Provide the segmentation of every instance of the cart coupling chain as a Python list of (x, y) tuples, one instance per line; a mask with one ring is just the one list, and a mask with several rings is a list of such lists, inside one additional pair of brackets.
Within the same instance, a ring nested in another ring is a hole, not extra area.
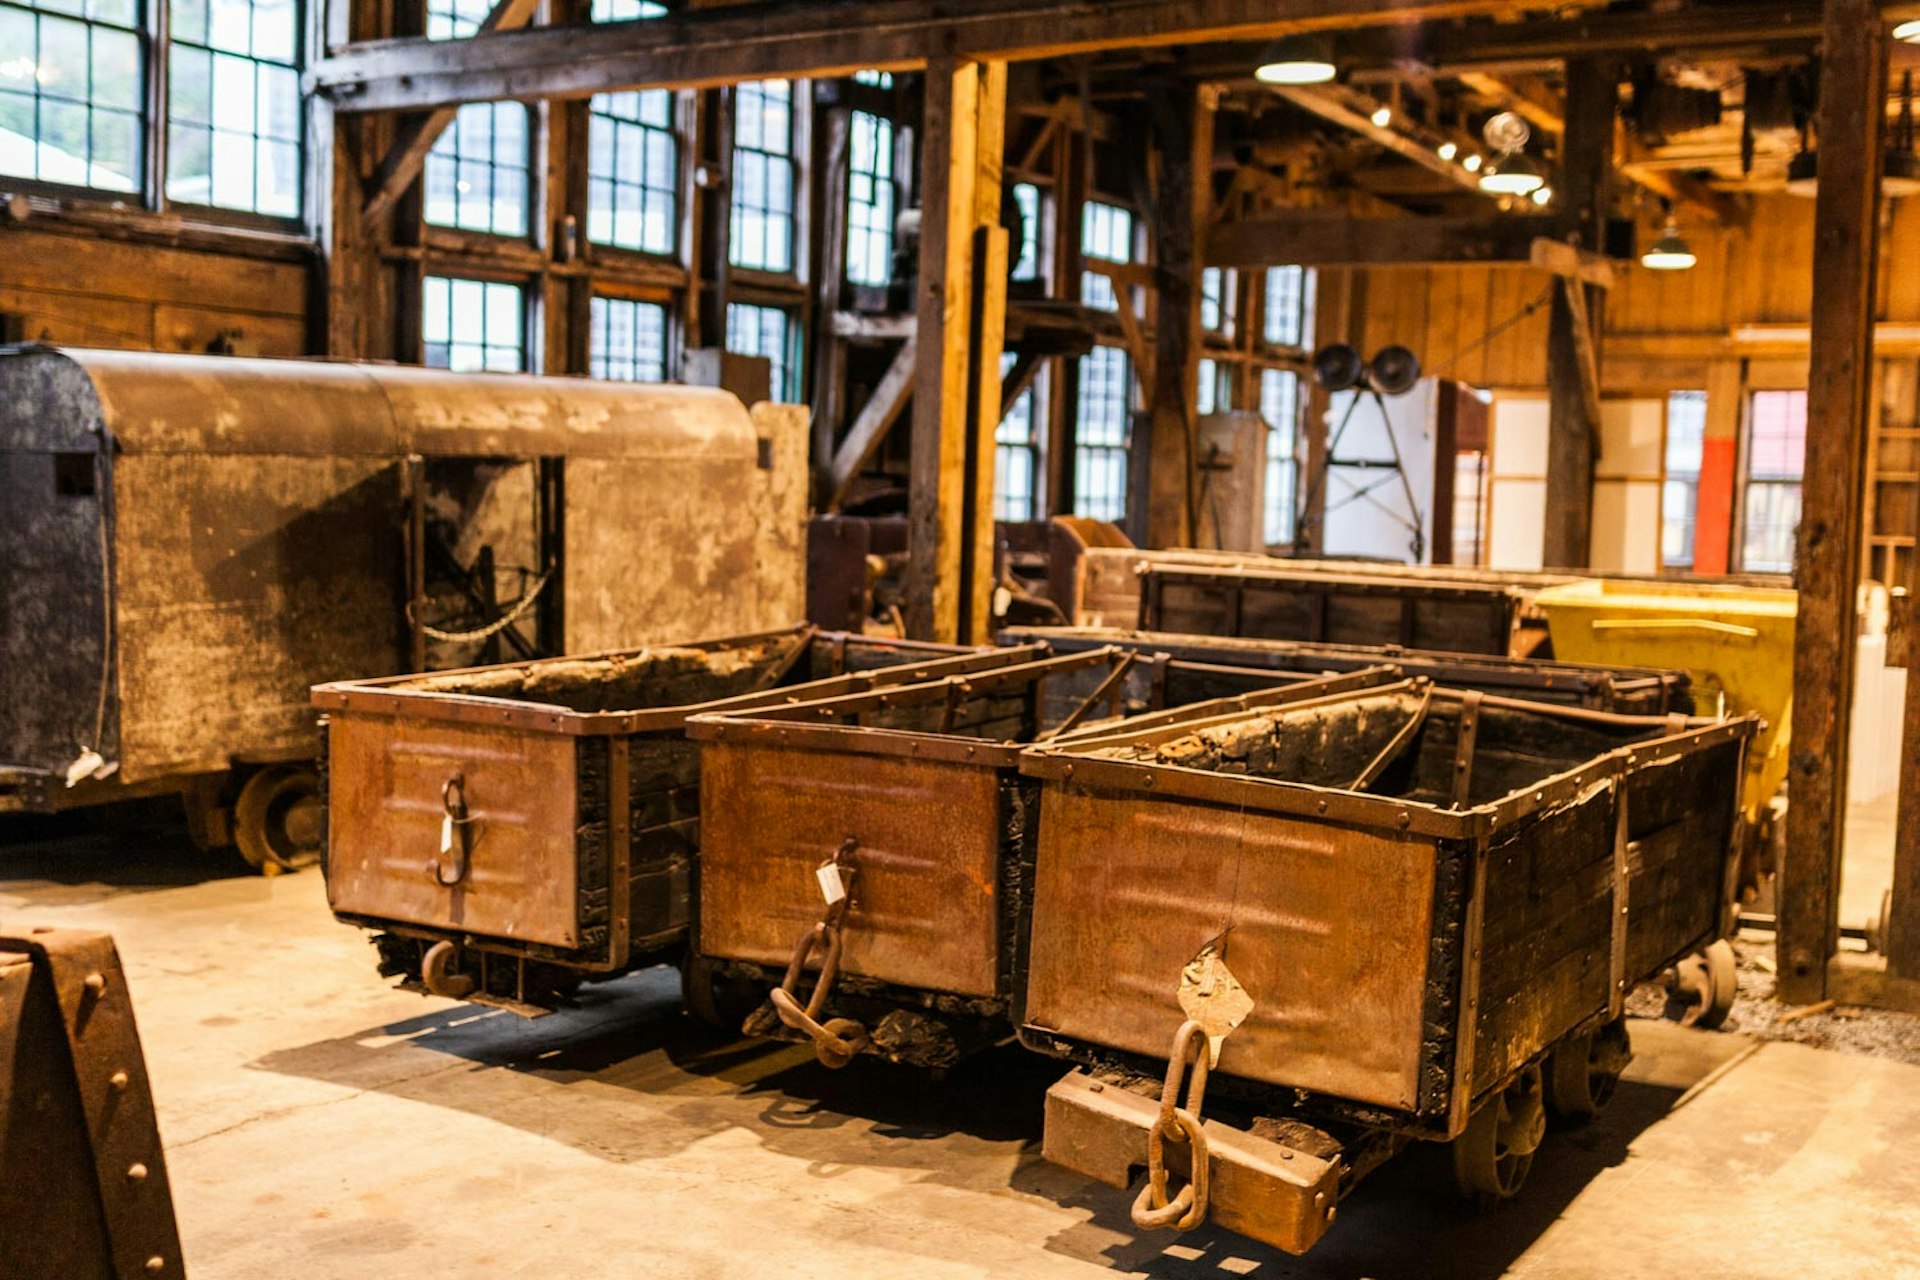
[[(1207, 1217), (1209, 1193), (1209, 1149), (1201, 1118), (1211, 1054), (1207, 1035), (1198, 1021), (1184, 1021), (1174, 1036), (1158, 1114), (1148, 1133), (1147, 1156), (1148, 1180), (1132, 1206), (1132, 1222), (1141, 1229), (1173, 1228), (1184, 1232), (1200, 1224)], [(1190, 1143), (1190, 1178), (1171, 1199), (1168, 1195), (1168, 1172), (1164, 1161), (1166, 1141)], [(1177, 1105), (1182, 1080), (1191, 1062), (1191, 1073), (1184, 1107)]]
[[(870, 1042), (866, 1028), (854, 1019), (837, 1017), (819, 1021), (838, 973), (844, 942), (844, 919), (851, 901), (853, 883), (858, 871), (853, 855), (859, 843), (851, 837), (844, 841), (828, 866), (839, 874), (840, 893), (830, 896), (822, 918), (798, 939), (780, 985), (769, 994), (769, 1003), (781, 1023), (807, 1036), (812, 1042), (817, 1060), (828, 1068), (841, 1068), (851, 1062)], [(802, 976), (816, 949), (821, 949), (820, 969), (812, 992), (803, 1006), (795, 994)], [(752, 1035), (761, 1016), (757, 1013), (745, 1026)]]

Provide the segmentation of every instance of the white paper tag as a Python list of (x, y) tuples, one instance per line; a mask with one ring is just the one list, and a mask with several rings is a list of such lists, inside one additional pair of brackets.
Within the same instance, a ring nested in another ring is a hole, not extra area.
[(815, 874), (825, 903), (830, 907), (844, 899), (846, 895), (844, 880), (836, 863), (829, 861), (817, 867)]
[(1254, 1007), (1254, 1001), (1228, 969), (1213, 943), (1208, 943), (1183, 969), (1177, 997), (1188, 1018), (1199, 1023), (1209, 1042), (1209, 1066), (1217, 1066), (1222, 1043), (1227, 1035), (1241, 1023)]
[(443, 817), (440, 839), (440, 852), (444, 854), (450, 852), (453, 844), (454, 828), (453, 816), (450, 814)]

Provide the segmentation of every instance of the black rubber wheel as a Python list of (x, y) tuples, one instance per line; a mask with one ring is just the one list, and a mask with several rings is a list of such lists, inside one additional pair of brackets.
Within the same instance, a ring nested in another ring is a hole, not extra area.
[(1583, 1036), (1572, 1038), (1555, 1047), (1543, 1071), (1544, 1101), (1550, 1120), (1562, 1128), (1578, 1127), (1590, 1121), (1607, 1103), (1632, 1055), (1627, 1025), (1623, 1016)]
[(1517, 1196), (1529, 1172), (1533, 1156), (1543, 1138), (1546, 1125), (1541, 1069), (1537, 1064), (1524, 1069), (1508, 1086), (1485, 1101), (1471, 1118), (1465, 1130), (1451, 1142), (1455, 1181), (1460, 1194), (1486, 1208)]
[(321, 857), (321, 808), (317, 773), (307, 766), (281, 765), (261, 769), (246, 779), (234, 807), (234, 840), (244, 858), (263, 874), (275, 874), (314, 865)]

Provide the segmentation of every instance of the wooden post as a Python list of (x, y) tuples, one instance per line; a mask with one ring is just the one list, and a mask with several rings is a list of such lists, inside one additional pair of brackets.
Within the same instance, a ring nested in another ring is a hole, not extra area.
[[(1550, 316), (1548, 358), (1549, 422), (1543, 562), (1549, 567), (1584, 567), (1589, 561), (1593, 469), (1599, 433), (1597, 417), (1598, 343), (1604, 294), (1565, 276), (1554, 292)], [(1581, 249), (1598, 252), (1604, 248), (1617, 85), (1611, 65), (1589, 60), (1569, 60), (1566, 65), (1566, 126), (1562, 144), (1558, 198), (1564, 211), (1562, 226)]]
[(1837, 949), (1839, 871), (1845, 824), (1849, 732), (1856, 654), (1856, 590), (1859, 579), (1867, 469), (1879, 202), (1888, 51), (1882, 15), (1874, 0), (1826, 0), (1817, 134), (1819, 161), (1813, 264), (1817, 300), (1811, 325), (1807, 443), (1796, 559), (1798, 593), (1786, 853), (1779, 891), (1777, 948), (1780, 997), (1796, 1005), (1825, 998), (1828, 961)]
[(1149, 399), (1146, 441), (1137, 441), (1132, 456), (1144, 472), (1138, 491), (1145, 493), (1145, 546), (1191, 546), (1194, 542), (1197, 371), (1201, 342), (1201, 260), (1197, 241), (1209, 221), (1214, 120), (1219, 90), (1213, 86), (1155, 85), (1149, 91), (1150, 118), (1161, 161), (1153, 211), (1156, 246), (1153, 382)]
[(992, 554), (993, 433), (999, 420), (999, 362), (1004, 333), (1006, 236), (999, 219), (1006, 80), (1005, 62), (978, 62), (942, 56), (928, 65), (922, 144), (922, 205), (909, 506), (908, 629), (913, 636), (942, 641), (984, 638), (990, 626)]

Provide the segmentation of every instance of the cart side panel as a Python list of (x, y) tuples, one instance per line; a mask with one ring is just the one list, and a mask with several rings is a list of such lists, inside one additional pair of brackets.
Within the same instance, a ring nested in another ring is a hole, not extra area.
[(1481, 954), (1478, 1026), (1472, 1073), (1475, 1094), (1494, 1085), (1583, 1020), (1608, 1007), (1614, 892), (1614, 809), (1611, 792), (1603, 789), (1568, 807), (1522, 823), (1494, 840), (1487, 852)]
[(699, 848), (700, 748), (676, 732), (652, 735), (636, 735), (630, 739), (630, 820), (631, 936), (636, 946), (682, 931), (689, 923), (692, 870)]
[(1026, 1023), (1037, 1031), (1161, 1059), (1183, 1017), (1176, 995), (1183, 966), (1210, 941), (1225, 936), (1224, 959), (1256, 1003), (1250, 1017), (1226, 1040), (1218, 1069), (1238, 1076), (1411, 1111), (1418, 1104), (1435, 876), (1434, 844), (1312, 820), (1129, 792), (1047, 783), (1042, 794)]
[(1720, 935), (1727, 901), (1726, 866), (1737, 823), (1741, 820), (1738, 804), (1742, 745), (1736, 741), (1701, 748), (1668, 763), (1632, 770), (1626, 780), (1628, 834), (1629, 912), (1626, 976), (1631, 982), (1646, 979), (1679, 957)]
[(710, 956), (783, 967), (800, 935), (820, 920), (824, 904), (815, 871), (850, 837), (858, 843), (852, 858), (858, 869), (847, 919), (841, 973), (903, 986), (986, 998), (997, 994), (1001, 962), (999, 859), (1003, 821), (998, 773), (993, 767), (895, 756), (792, 748), (765, 741), (712, 741), (704, 745), (699, 945)]
[[(338, 712), (329, 725), (328, 892), (334, 912), (568, 948), (580, 944), (577, 911), (575, 748), (569, 737), (458, 723)], [(470, 870), (453, 886), (441, 885), (428, 864), (438, 858), (450, 868), (460, 846), (442, 854), (443, 784), (461, 773), (470, 816)]]

